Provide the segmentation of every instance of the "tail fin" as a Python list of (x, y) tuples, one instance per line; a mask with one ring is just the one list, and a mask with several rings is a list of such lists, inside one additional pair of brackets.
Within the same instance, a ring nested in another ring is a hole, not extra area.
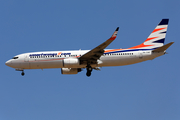
[(146, 40), (144, 41), (145, 42), (137, 46), (130, 48), (131, 49), (155, 49), (164, 45), (165, 38), (168, 25), (169, 19), (162, 19), (161, 21), (156, 27)]

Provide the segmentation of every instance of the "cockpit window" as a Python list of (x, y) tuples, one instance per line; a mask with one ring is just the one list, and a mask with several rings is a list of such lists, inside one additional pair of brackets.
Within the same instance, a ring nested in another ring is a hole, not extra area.
[(14, 57), (11, 59), (18, 59), (18, 57)]

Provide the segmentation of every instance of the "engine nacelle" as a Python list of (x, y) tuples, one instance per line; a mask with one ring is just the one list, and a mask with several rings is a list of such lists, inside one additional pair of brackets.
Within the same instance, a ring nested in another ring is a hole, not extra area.
[(64, 74), (77, 74), (77, 73), (82, 71), (81, 68), (61, 68), (61, 73)]
[(67, 58), (69, 59), (64, 59), (63, 61), (63, 65), (65, 68), (78, 67), (79, 63), (79, 59), (75, 58)]

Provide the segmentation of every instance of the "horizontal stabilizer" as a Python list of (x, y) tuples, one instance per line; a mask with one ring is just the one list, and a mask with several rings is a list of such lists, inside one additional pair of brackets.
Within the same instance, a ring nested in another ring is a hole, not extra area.
[(154, 50), (151, 52), (162, 52), (169, 48), (174, 42), (170, 42), (172, 43), (169, 43), (165, 45)]

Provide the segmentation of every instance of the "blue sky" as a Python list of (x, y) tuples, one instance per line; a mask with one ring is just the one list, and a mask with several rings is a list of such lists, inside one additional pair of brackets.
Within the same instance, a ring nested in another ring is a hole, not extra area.
[[(180, 69), (179, 58), (179, 33), (180, 23), (179, 25), (180, 0), (141, 0), (137, 1), (129, 0), (124, 1), (120, 0), (93, 0), (89, 1), (79, 0), (74, 1), (72, 0), (65, 1), (53, 0), (49, 1), (45, 0), (33, 0), (29, 1), (19, 0), (10, 0), (6, 1), (0, 1), (0, 38), (1, 42), (0, 47), (0, 51), (1, 57), (0, 62), (1, 66), (0, 87), (0, 120), (37, 120), (41, 119), (46, 120), (114, 120), (170, 120), (180, 120), (180, 80), (179, 73)], [(85, 70), (77, 75), (61, 75), (60, 69), (30, 70), (25, 71), (26, 75), (22, 77), (19, 72), (9, 67), (5, 66), (5, 62), (9, 59), (18, 54), (36, 51), (65, 50), (88, 49), (92, 49), (100, 44), (109, 38), (117, 27), (120, 27), (117, 39), (107, 48), (128, 48), (142, 43), (148, 36), (163, 18), (170, 18), (166, 39), (166, 44), (172, 41), (176, 42), (167, 50), (168, 54), (155, 59), (154, 60), (127, 66), (113, 67), (105, 67), (98, 71), (93, 71), (92, 76), (88, 78)]]

